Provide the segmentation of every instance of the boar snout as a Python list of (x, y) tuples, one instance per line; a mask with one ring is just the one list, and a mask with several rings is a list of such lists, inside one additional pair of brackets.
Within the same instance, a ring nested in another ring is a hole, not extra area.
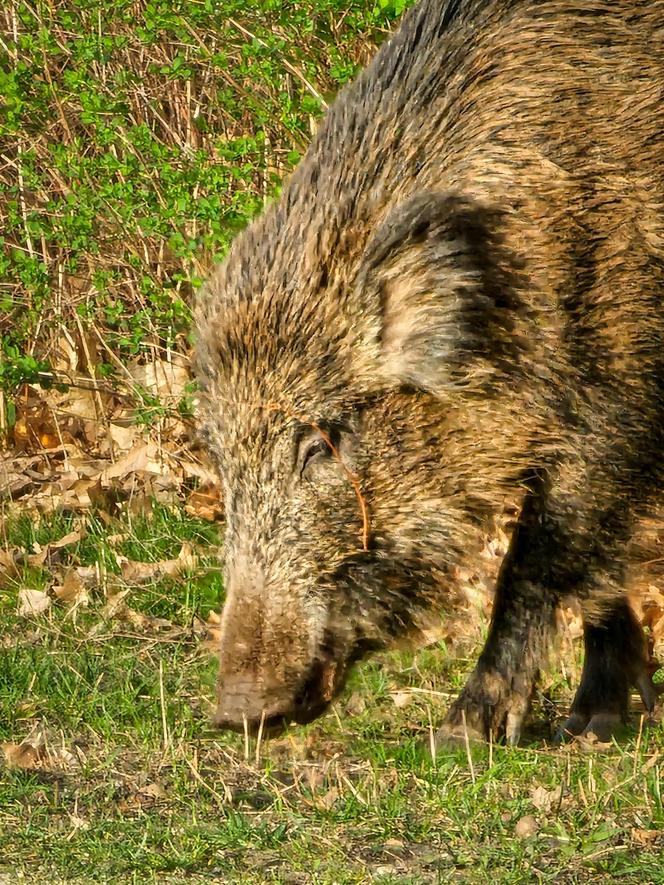
[(335, 671), (333, 666), (316, 661), (299, 688), (294, 691), (284, 685), (267, 683), (249, 675), (220, 677), (218, 687), (218, 704), (212, 723), (219, 728), (242, 732), (246, 729), (251, 733), (261, 732), (266, 736), (277, 733), (291, 722), (305, 724), (320, 716), (331, 700)]
[(212, 721), (217, 727), (240, 731), (276, 733), (291, 721), (304, 724), (321, 714), (335, 693), (337, 668), (331, 655), (321, 646), (323, 638), (320, 613), (307, 610), (307, 605), (292, 594), (288, 599), (279, 586), (253, 558), (241, 553), (234, 553), (226, 578), (228, 596), (222, 617), (220, 666), (217, 687), (217, 709)]
[(294, 698), (282, 688), (262, 684), (249, 675), (220, 679), (218, 689), (218, 705), (213, 720), (214, 725), (220, 728), (242, 732), (246, 726), (251, 733), (262, 727), (272, 730), (280, 730), (292, 717), (294, 705)]

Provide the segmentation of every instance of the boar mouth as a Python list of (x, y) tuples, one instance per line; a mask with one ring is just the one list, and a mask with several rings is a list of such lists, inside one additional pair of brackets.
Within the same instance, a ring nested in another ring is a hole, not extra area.
[(307, 676), (290, 704), (284, 706), (284, 710), (265, 710), (260, 717), (230, 718), (222, 713), (215, 716), (212, 723), (215, 727), (242, 733), (246, 731), (251, 735), (267, 738), (278, 736), (291, 722), (302, 726), (309, 723), (322, 715), (336, 696), (341, 692), (345, 683), (348, 666), (329, 658), (315, 660), (311, 667)]
[(326, 660), (316, 660), (296, 699), (291, 719), (298, 724), (307, 724), (322, 715), (341, 690), (345, 681), (343, 674), (344, 668), (334, 661)]

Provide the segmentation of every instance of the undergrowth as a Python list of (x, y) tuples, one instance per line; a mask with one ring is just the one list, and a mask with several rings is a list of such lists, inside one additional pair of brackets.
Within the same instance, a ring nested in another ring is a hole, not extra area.
[[(405, 4), (402, 0), (342, 3), (338, 0), (224, 0), (220, 2), (124, 0), (108, 5), (94, 0), (68, 0), (58, 4), (10, 0), (0, 14), (0, 388), (14, 395), (20, 382), (69, 383), (76, 371), (88, 377), (112, 379), (129, 358), (153, 359), (172, 351), (189, 349), (190, 297), (213, 263), (222, 257), (235, 234), (278, 192), (281, 181), (305, 150), (317, 120), (336, 91), (365, 63)], [(63, 367), (59, 349), (64, 339), (86, 339), (79, 366)]]

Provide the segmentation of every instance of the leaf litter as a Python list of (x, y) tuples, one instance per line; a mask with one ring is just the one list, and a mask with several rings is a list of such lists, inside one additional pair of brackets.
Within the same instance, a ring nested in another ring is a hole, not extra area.
[(76, 745), (73, 751), (66, 747), (63, 739), (58, 741), (53, 734), (42, 724), (38, 722), (20, 743), (4, 742), (0, 746), (4, 755), (5, 765), (9, 768), (15, 768), (33, 771), (45, 771), (53, 773), (68, 773), (78, 770), (85, 758), (81, 749)]

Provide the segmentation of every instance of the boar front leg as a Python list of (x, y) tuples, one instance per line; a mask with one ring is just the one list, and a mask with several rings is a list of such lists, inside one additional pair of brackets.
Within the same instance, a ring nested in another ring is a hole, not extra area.
[(547, 564), (555, 557), (556, 535), (547, 516), (542, 496), (534, 492), (528, 494), (498, 578), (489, 635), (477, 664), (460, 695), (451, 708), (437, 736), (438, 744), (459, 740), (467, 733), (471, 739), (497, 738), (503, 731), (510, 744), (518, 741), (522, 724), (528, 709), (542, 654), (552, 631), (559, 596), (547, 578)]

